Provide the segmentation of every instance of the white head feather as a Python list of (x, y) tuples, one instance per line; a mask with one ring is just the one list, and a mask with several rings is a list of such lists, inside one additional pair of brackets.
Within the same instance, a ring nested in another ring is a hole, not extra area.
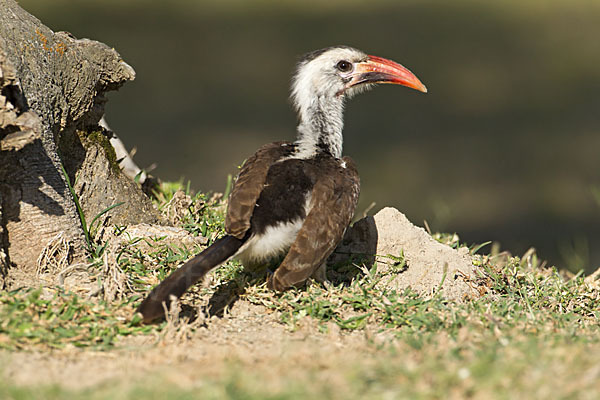
[[(340, 46), (316, 51), (308, 54), (299, 62), (296, 74), (293, 79), (291, 97), (298, 114), (300, 122), (298, 127), (299, 137), (298, 143), (300, 148), (298, 156), (309, 157), (316, 152), (319, 140), (324, 140), (335, 157), (341, 158), (344, 100), (364, 89), (367, 85), (358, 85), (348, 89), (347, 84), (350, 80), (355, 64), (366, 60), (368, 56), (359, 50), (348, 47)], [(351, 64), (351, 69), (344, 71), (340, 70), (338, 66), (343, 60)]]

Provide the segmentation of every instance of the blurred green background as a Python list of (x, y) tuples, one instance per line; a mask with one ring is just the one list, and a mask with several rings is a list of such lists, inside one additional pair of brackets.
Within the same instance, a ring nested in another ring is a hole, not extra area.
[(467, 0), (359, 1), (246, 1), (52, 0), (20, 0), (20, 4), (54, 30), (67, 30), (79, 38), (93, 38), (114, 47), (137, 72), (137, 79), (109, 97), (107, 121), (129, 147), (137, 147), (136, 161), (143, 167), (158, 164), (153, 174), (167, 180), (191, 179), (193, 189), (223, 191), (228, 175), (263, 142), (294, 138), (296, 121), (288, 100), (289, 80), (297, 58), (307, 51), (335, 44), (345, 44), (400, 62), (412, 70), (428, 86), (429, 94), (386, 85), (350, 101), (346, 112), (345, 152), (357, 161), (363, 182), (359, 214), (375, 201), (371, 214), (384, 206), (395, 206), (420, 226), (426, 219), (433, 230), (455, 232), (466, 242), (500, 241), (502, 247), (518, 255), (534, 245), (542, 257), (561, 268), (593, 270), (600, 265), (600, 9), (599, 0), (512, 0), (489, 2)]

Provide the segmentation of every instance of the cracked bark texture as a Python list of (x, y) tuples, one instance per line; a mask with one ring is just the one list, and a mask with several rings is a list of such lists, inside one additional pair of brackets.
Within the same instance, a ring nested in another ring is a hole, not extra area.
[(109, 133), (97, 125), (104, 112), (105, 92), (116, 89), (136, 76), (134, 70), (124, 62), (115, 50), (97, 41), (76, 38), (65, 32), (54, 32), (24, 10), (13, 0), (0, 0), (0, 288), (10, 283), (15, 274), (27, 277), (32, 285), (36, 284), (37, 259), (46, 245), (59, 235), (67, 241), (70, 263), (85, 259), (85, 242), (80, 218), (62, 170), (63, 164), (79, 198), (88, 222), (106, 208), (119, 202), (125, 203), (102, 216), (100, 224), (156, 223), (160, 218), (149, 200), (134, 183), (121, 173), (108, 139)]

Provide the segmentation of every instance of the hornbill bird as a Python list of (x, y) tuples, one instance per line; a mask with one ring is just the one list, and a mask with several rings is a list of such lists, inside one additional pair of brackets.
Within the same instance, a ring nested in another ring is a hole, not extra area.
[(210, 270), (236, 256), (244, 265), (259, 265), (286, 254), (284, 259), (267, 281), (268, 287), (278, 291), (301, 285), (311, 276), (322, 281), (325, 277), (325, 261), (340, 241), (353, 216), (359, 195), (360, 183), (355, 164), (349, 157), (342, 157), (344, 100), (378, 83), (400, 84), (426, 93), (426, 88), (415, 75), (398, 63), (345, 46), (335, 46), (308, 53), (299, 61), (292, 85), (291, 98), (299, 118), (296, 142), (277, 142), (265, 145), (244, 162), (230, 194), (225, 223), (226, 235), (172, 273), (151, 292), (138, 308), (146, 323), (164, 315), (164, 305), (169, 306), (172, 296), (179, 297)]

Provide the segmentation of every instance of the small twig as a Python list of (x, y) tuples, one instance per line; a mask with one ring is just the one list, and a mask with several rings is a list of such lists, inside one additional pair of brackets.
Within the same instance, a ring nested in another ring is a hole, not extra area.
[(372, 202), (364, 211), (362, 217), (363, 218), (367, 217), (369, 212), (376, 206), (376, 202)]

